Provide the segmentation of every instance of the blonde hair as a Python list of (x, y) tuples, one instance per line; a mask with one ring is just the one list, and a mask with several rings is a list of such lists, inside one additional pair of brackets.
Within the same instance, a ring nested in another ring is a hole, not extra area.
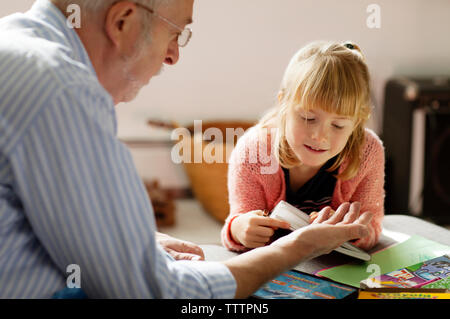
[(333, 165), (327, 171), (335, 171), (346, 159), (349, 163), (337, 177), (344, 180), (354, 177), (359, 169), (361, 148), (364, 142), (365, 133), (364, 128), (371, 112), (370, 91), (370, 78), (368, 68), (364, 61), (364, 57), (359, 47), (353, 43), (349, 42), (340, 43), (319, 41), (311, 43), (298, 51), (291, 60), (285, 72), (281, 85), (278, 104), (259, 121), (258, 126), (263, 127), (268, 127), (270, 123), (276, 120), (278, 129), (274, 140), (274, 154), (282, 167), (291, 168), (300, 165), (301, 163), (287, 142), (285, 132), (286, 118), (289, 108), (298, 107), (308, 110), (319, 108), (328, 112), (350, 117), (355, 120), (356, 124), (344, 148)]

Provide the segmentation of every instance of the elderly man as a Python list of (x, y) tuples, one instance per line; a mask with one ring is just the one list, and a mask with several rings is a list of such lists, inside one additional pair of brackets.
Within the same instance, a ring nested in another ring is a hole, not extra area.
[[(175, 259), (202, 259), (202, 252), (197, 246), (157, 234), (152, 209), (129, 152), (116, 138), (115, 104), (132, 100), (138, 92), (165, 64), (172, 65), (179, 60), (179, 47), (187, 44), (192, 33), (185, 27), (192, 22), (193, 0), (143, 0), (139, 1), (93, 0), (38, 0), (28, 12), (0, 19), (0, 298), (46, 298), (65, 287), (68, 265), (77, 265), (81, 271), (81, 287), (90, 298), (227, 298), (248, 296), (262, 284), (284, 270), (302, 261), (327, 252), (348, 240), (365, 236), (371, 213), (359, 214), (358, 205), (344, 206), (333, 220), (307, 227), (282, 238), (271, 245), (251, 251), (222, 263)], [(81, 28), (75, 28), (68, 23), (68, 4), (78, 4), (82, 13)]]

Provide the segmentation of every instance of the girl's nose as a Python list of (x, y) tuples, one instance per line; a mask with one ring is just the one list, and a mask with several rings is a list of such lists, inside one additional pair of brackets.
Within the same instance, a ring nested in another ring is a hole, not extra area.
[(314, 127), (312, 131), (311, 137), (312, 139), (322, 143), (322, 142), (326, 142), (328, 140), (328, 136), (329, 134), (327, 129), (322, 125), (317, 125), (319, 126)]

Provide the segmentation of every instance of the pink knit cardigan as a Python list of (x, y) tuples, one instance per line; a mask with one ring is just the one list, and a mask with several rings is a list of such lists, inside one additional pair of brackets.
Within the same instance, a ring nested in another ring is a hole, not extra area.
[[(285, 175), (282, 169), (271, 152), (271, 141), (270, 134), (265, 133), (260, 129), (253, 127), (246, 132), (239, 140), (230, 157), (228, 173), (228, 185), (230, 212), (221, 231), (222, 244), (231, 251), (244, 251), (249, 249), (235, 242), (229, 232), (229, 224), (234, 216), (254, 210), (266, 210), (270, 211), (282, 200), (286, 199)], [(370, 211), (375, 215), (369, 226), (370, 234), (366, 237), (359, 239), (355, 243), (358, 247), (368, 250), (377, 243), (382, 229), (382, 221), (384, 214), (384, 166), (385, 162), (384, 155), (384, 148), (381, 140), (373, 131), (365, 129), (365, 142), (362, 148), (360, 169), (355, 177), (346, 181), (337, 180), (330, 206), (335, 210), (343, 203), (359, 201), (361, 205), (361, 212)], [(260, 172), (269, 167), (271, 162), (276, 164), (270, 174)], [(345, 168), (347, 162), (345, 160), (340, 167), (339, 173)], [(259, 150), (258, 156), (254, 157), (254, 149)], [(259, 156), (261, 154), (267, 154), (264, 156)]]

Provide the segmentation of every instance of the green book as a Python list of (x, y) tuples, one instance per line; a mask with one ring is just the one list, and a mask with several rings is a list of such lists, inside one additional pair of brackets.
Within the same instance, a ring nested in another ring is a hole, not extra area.
[(344, 284), (359, 288), (361, 281), (366, 280), (370, 277), (377, 276), (393, 271), (450, 253), (450, 247), (424, 238), (419, 236), (411, 236), (409, 239), (372, 254), (370, 262), (354, 262), (347, 264), (330, 268), (317, 272), (316, 275), (325, 277)]

